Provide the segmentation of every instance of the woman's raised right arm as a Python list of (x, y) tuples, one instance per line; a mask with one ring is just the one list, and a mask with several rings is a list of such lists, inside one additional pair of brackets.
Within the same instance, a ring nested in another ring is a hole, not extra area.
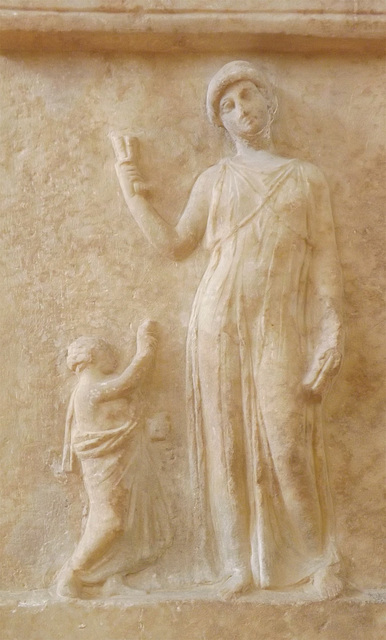
[(167, 223), (139, 190), (134, 187), (143, 181), (134, 163), (123, 160), (116, 163), (116, 170), (122, 191), (129, 209), (141, 230), (150, 243), (163, 255), (175, 260), (182, 260), (192, 253), (204, 235), (208, 216), (212, 179), (211, 175), (213, 168), (206, 171), (198, 178), (192, 190), (186, 207), (177, 224), (173, 225)]

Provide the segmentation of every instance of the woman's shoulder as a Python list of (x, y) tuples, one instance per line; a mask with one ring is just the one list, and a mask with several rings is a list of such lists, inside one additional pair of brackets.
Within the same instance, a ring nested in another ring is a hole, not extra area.
[(224, 165), (224, 161), (221, 161), (211, 166), (206, 169), (196, 178), (193, 190), (206, 191), (211, 190), (213, 186), (221, 176), (223, 171)]
[(215, 180), (222, 172), (225, 165), (228, 159), (226, 158), (219, 161), (215, 164), (210, 166), (201, 173), (198, 179), (204, 181), (202, 182), (207, 182)]
[(325, 176), (322, 170), (316, 165), (310, 162), (302, 160), (296, 160), (299, 169), (304, 177), (311, 185), (318, 186), (322, 186), (327, 184)]

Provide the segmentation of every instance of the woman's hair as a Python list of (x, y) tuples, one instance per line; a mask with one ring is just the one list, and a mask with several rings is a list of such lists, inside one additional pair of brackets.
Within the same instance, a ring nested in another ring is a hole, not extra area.
[(248, 80), (254, 84), (259, 90), (266, 100), (271, 123), (277, 110), (277, 99), (270, 84), (261, 72), (248, 62), (244, 61), (234, 61), (224, 65), (215, 75), (211, 80), (208, 86), (206, 102), (207, 111), (209, 119), (212, 123), (218, 126), (223, 126), (220, 115), (220, 104), (221, 98), (228, 87), (236, 82)]
[(77, 366), (81, 364), (91, 364), (95, 359), (95, 355), (98, 353), (103, 352), (113, 361), (117, 362), (113, 347), (107, 342), (101, 338), (88, 337), (82, 336), (73, 342), (67, 349), (67, 365), (70, 370), (75, 371)]

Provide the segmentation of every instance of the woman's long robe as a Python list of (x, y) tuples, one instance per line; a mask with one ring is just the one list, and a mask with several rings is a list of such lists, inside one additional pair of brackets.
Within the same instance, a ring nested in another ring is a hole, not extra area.
[(327, 186), (319, 170), (312, 165), (295, 160), (284, 160), (257, 168), (253, 162), (234, 158), (221, 161), (217, 166), (205, 239), (212, 255), (194, 300), (187, 340), (187, 384), (189, 448), (198, 550), (209, 564), (218, 567), (220, 577), (251, 568), (256, 585), (264, 588), (286, 586), (304, 580), (322, 566), (333, 562), (336, 556), (332, 526), (332, 511), (321, 428), (321, 402), (307, 398), (303, 391), (302, 381), (315, 356), (331, 348), (341, 347), (340, 303), (341, 299), (340, 273)]

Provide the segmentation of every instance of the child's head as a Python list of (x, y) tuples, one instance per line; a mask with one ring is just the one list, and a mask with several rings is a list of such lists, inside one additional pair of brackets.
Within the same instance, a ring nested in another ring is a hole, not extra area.
[(70, 370), (80, 372), (89, 365), (95, 366), (104, 373), (111, 373), (117, 368), (117, 359), (113, 347), (102, 338), (86, 337), (82, 336), (76, 340), (68, 347), (67, 354), (67, 364)]

